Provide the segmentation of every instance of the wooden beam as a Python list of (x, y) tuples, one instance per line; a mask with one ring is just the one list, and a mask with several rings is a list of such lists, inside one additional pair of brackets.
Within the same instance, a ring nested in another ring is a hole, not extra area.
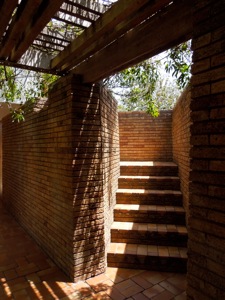
[(93, 23), (95, 20), (92, 19), (76, 12), (76, 13), (72, 11), (69, 11), (64, 9), (60, 9), (60, 13), (66, 14), (79, 19), (86, 21), (90, 23)]
[(9, 0), (11, 1), (6, 0), (2, 0), (0, 6), (1, 15), (0, 20), (0, 38), (2, 37), (6, 29), (11, 18), (13, 12), (17, 6), (18, 2), (18, 0)]
[[(126, 26), (125, 28), (120, 25), (128, 20), (140, 10), (149, 2), (153, 5), (155, 2), (159, 3), (170, 2), (169, 0), (161, 0), (155, 1), (143, 0), (121, 0), (116, 3), (98, 19), (97, 19), (95, 23), (89, 27), (79, 36), (63, 51), (52, 60), (51, 64), (51, 68), (55, 69), (59, 69), (63, 71), (71, 67), (71, 63), (73, 60), (73, 65), (75, 65), (77, 61), (80, 62), (91, 55), (95, 52), (106, 46), (116, 38), (128, 30), (133, 27)], [(115, 30), (115, 28), (121, 26), (122, 28)], [(83, 55), (84, 51), (86, 53)]]
[(65, 16), (65, 18), (62, 18), (59, 14), (58, 12), (53, 18), (54, 19), (69, 25), (71, 26), (78, 27), (84, 29), (88, 28), (87, 27), (82, 25), (83, 24), (79, 24), (77, 21), (77, 23), (73, 21), (67, 20)]
[(87, 7), (83, 5), (76, 3), (73, 2), (69, 0), (64, 1), (68, 4), (78, 8), (79, 9), (89, 12), (96, 15), (101, 16), (102, 14), (102, 12), (98, 11), (95, 10), (89, 7)]
[(44, 68), (32, 66), (25, 64), (16, 63), (8, 61), (2, 60), (0, 60), (0, 65), (1, 65), (17, 68), (27, 70), (33, 71), (37, 72), (50, 74), (57, 75), (61, 76), (63, 74), (58, 74), (58, 73), (52, 70)]
[(52, 38), (53, 39), (60, 40), (70, 43), (73, 38), (74, 38), (75, 34), (70, 34), (66, 31), (67, 32), (59, 32), (46, 26), (42, 31), (40, 34), (44, 36), (48, 36)]
[(0, 58), (2, 59), (6, 59), (10, 54), (15, 44), (17, 44), (20, 38), (21, 34), (21, 28), (25, 28), (27, 23), (30, 21), (38, 8), (42, 1), (43, 0), (23, 0), (20, 4), (14, 16), (13, 17), (5, 36), (4, 36), (1, 48), (0, 54)]
[(53, 42), (61, 42), (66, 43), (67, 46), (70, 41), (64, 38), (56, 36), (57, 35), (44, 34), (46, 33), (41, 32), (39, 36), (42, 36), (40, 37), (44, 36), (42, 37), (47, 41), (51, 40)]
[(44, 0), (38, 10), (34, 17), (30, 21), (24, 29), (22, 33), (21, 37), (18, 43), (14, 47), (11, 53), (10, 58), (11, 61), (17, 62), (26, 51), (38, 35), (59, 9), (62, 4), (65, 0), (56, 0), (52, 1), (48, 0)]
[(191, 38), (193, 29), (192, 19), (192, 14), (193, 0), (181, 0), (170, 5), (165, 9), (127, 33), (120, 38), (86, 61), (82, 63), (72, 71), (72, 73), (82, 75), (84, 82), (96, 82), (115, 73), (153, 56)]

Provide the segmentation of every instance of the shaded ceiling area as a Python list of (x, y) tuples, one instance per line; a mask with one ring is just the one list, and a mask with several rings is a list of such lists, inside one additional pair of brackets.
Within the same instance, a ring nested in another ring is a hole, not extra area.
[(181, 0), (177, 1), (165, 0), (79, 0), (3, 0), (0, 4), (1, 17), (0, 22), (0, 64), (49, 73), (63, 75), (70, 72), (83, 76), (84, 82), (95, 82), (115, 73), (127, 67), (150, 57), (191, 38), (192, 32), (192, 0)]

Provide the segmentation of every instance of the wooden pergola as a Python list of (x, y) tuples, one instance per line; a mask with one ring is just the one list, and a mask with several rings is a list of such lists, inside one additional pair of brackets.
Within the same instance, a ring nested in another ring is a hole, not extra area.
[(0, 6), (1, 15), (0, 22), (0, 35), (1, 39), (0, 54), (0, 64), (49, 73), (64, 75), (70, 72), (82, 75), (84, 82), (96, 82), (123, 69), (159, 53), (191, 38), (192, 34), (192, 0), (120, 0), (116, 1), (96, 0), (2, 0)]

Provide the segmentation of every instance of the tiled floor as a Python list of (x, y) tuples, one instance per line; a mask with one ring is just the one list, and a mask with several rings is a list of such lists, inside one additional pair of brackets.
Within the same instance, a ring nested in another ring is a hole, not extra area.
[(0, 204), (0, 300), (11, 300), (58, 299), (65, 300), (70, 299), (74, 300), (79, 299), (111, 299), (120, 300), (124, 299), (135, 300), (143, 300), (147, 299), (162, 300), (167, 300), (172, 299), (181, 300), (186, 299), (185, 289), (186, 281), (185, 275), (172, 273), (164, 273), (148, 271), (111, 268), (107, 268), (106, 273), (90, 279), (85, 282), (73, 283), (61, 272), (14, 220), (13, 218), (4, 211)]

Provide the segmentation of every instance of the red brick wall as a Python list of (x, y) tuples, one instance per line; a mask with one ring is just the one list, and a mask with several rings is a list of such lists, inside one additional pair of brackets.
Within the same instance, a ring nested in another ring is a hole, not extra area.
[[(119, 154), (118, 141), (114, 140), (111, 135), (118, 135), (117, 119), (113, 117), (116, 112), (115, 102), (107, 92), (100, 93), (101, 88), (97, 85), (82, 85), (77, 78), (69, 77), (64, 77), (53, 88), (49, 97), (49, 101), (40, 101), (39, 106), (26, 117), (26, 121), (20, 124), (12, 123), (10, 117), (3, 120), (3, 194), (4, 204), (16, 218), (58, 265), (74, 280), (84, 279), (102, 272), (106, 265), (105, 257), (106, 239), (109, 229), (105, 217), (113, 207), (105, 209), (104, 200), (114, 203), (115, 179), (119, 171), (118, 158)], [(106, 200), (104, 194), (106, 184), (112, 191)], [(110, 124), (111, 131), (108, 130)]]
[(198, 299), (225, 299), (225, 186), (225, 68), (225, 5), (223, 0), (204, 0), (200, 1), (195, 1), (193, 51), (193, 60), (194, 64), (192, 70), (192, 89), (191, 116), (193, 123), (191, 127), (191, 142), (192, 146), (191, 155), (191, 172), (190, 177), (191, 183), (190, 194), (190, 203), (189, 240), (188, 249), (189, 253), (188, 268), (188, 287), (187, 291), (189, 300)]
[(107, 248), (110, 243), (110, 231), (114, 216), (113, 211), (114, 206), (116, 203), (116, 193), (118, 186), (118, 179), (120, 172), (119, 165), (120, 161), (119, 144), (118, 116), (117, 105), (116, 101), (112, 101), (112, 97), (110, 92), (105, 89), (101, 89), (101, 114), (102, 134), (103, 160), (104, 179), (103, 188), (104, 205), (105, 235), (105, 241), (106, 249), (105, 254), (107, 254)]
[(182, 94), (178, 100), (173, 110), (172, 121), (173, 150), (173, 160), (177, 163), (179, 171), (179, 176), (181, 185), (181, 189), (183, 196), (183, 203), (186, 213), (186, 218), (188, 221), (189, 211), (189, 185), (190, 163), (190, 128), (191, 122), (190, 113), (191, 89), (187, 88)]
[(120, 152), (121, 160), (124, 161), (128, 160), (132, 161), (146, 161), (150, 160), (159, 161), (172, 161), (172, 111), (161, 111), (159, 117), (155, 118), (143, 112), (119, 112), (119, 121), (120, 143)]

